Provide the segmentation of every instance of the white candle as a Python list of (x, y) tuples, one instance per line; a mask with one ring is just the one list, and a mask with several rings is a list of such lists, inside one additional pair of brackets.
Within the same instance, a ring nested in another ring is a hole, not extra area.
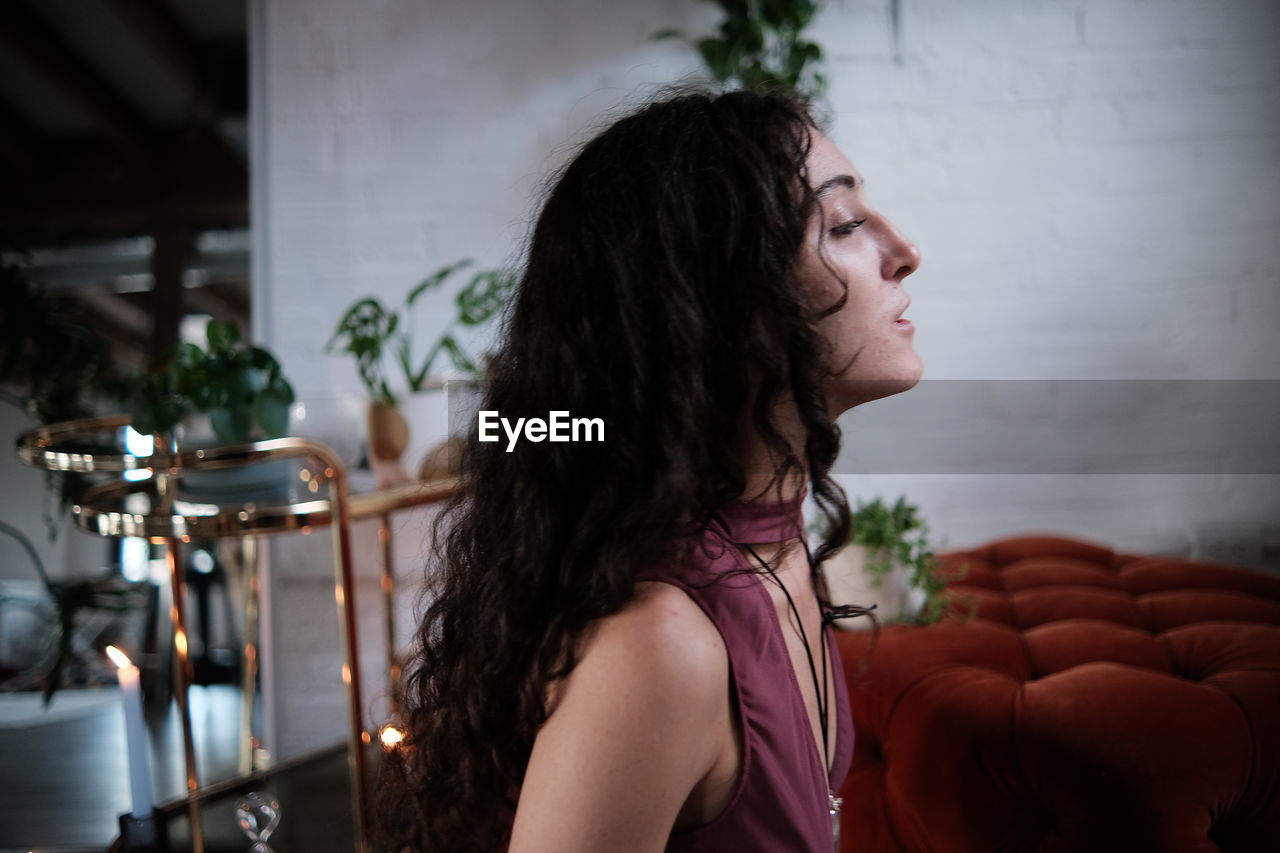
[(142, 819), (150, 817), (153, 807), (153, 800), (147, 752), (147, 741), (143, 717), (139, 670), (123, 652), (113, 646), (107, 646), (106, 652), (118, 669), (118, 676), (123, 702), (126, 737), (129, 761), (129, 775), (133, 818)]

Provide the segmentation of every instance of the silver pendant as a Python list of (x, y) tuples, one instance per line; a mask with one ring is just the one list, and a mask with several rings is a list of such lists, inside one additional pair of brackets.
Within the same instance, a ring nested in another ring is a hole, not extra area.
[(829, 792), (829, 813), (831, 817), (834, 842), (834, 850), (839, 853), (840, 849), (840, 810), (843, 803), (843, 799), (835, 796)]

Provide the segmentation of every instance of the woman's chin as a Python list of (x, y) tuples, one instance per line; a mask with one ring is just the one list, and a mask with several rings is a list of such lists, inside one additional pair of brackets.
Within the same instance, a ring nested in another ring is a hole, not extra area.
[(859, 405), (905, 392), (916, 386), (923, 375), (923, 368), (921, 364), (917, 369), (903, 372), (899, 375), (880, 379), (830, 379), (826, 381), (825, 386), (829, 409), (834, 419), (841, 413)]

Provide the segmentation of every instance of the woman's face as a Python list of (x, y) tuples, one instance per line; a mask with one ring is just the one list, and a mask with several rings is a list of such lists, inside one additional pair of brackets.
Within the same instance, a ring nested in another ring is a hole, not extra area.
[(832, 375), (826, 383), (829, 412), (832, 419), (855, 405), (908, 390), (919, 381), (924, 367), (913, 347), (914, 326), (902, 317), (910, 301), (902, 281), (919, 267), (920, 251), (866, 200), (864, 181), (841, 151), (825, 136), (815, 133), (808, 163), (809, 179), (818, 196), (819, 210), (812, 221), (797, 266), (798, 282), (810, 292), (818, 309), (830, 309), (848, 290), (844, 306), (819, 320), (819, 328), (830, 348)]

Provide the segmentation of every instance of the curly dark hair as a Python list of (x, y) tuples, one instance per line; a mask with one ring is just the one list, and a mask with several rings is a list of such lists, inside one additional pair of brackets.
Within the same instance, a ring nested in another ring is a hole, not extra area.
[[(575, 667), (577, 642), (589, 623), (619, 611), (632, 598), (638, 573), (685, 558), (717, 511), (747, 488), (742, 438), (752, 427), (779, 464), (772, 474), (779, 493), (786, 477), (802, 476), (826, 523), (815, 564), (849, 540), (850, 520), (846, 497), (829, 473), (840, 447), (840, 432), (828, 413), (822, 382), (832, 369), (815, 321), (845, 304), (815, 306), (799, 291), (792, 271), (818, 203), (807, 179), (806, 161), (817, 124), (806, 103), (789, 93), (680, 91), (617, 121), (584, 145), (549, 186), (497, 352), (490, 365), (482, 408), (512, 420), (558, 410), (604, 420), (607, 432), (603, 443), (477, 443), (474, 432), (463, 453), (462, 488), (436, 522), (438, 562), (427, 569), (429, 601), (400, 697), (406, 741), (383, 762), (378, 788), (379, 823), (396, 851), (492, 851), (503, 844), (535, 736), (546, 718), (546, 690)], [(803, 448), (793, 448), (774, 418), (782, 401), (792, 403), (804, 436)]]

